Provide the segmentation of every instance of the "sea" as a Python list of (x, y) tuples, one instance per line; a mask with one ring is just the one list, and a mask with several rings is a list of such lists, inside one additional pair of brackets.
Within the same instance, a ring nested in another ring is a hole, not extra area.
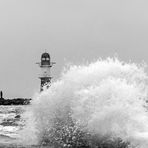
[(146, 67), (142, 64), (131, 63), (126, 63), (115, 58), (109, 58), (105, 59), (98, 59), (97, 61), (84, 65), (71, 65), (65, 69), (59, 79), (52, 83), (50, 87), (32, 97), (31, 105), (17, 106), (0, 106), (0, 148), (35, 148), (53, 147), (56, 148), (82, 148), (80, 147), (94, 148), (98, 147), (105, 148), (110, 148), (114, 147), (119, 148), (148, 148), (148, 76)]
[(18, 144), (18, 142), (21, 138), (21, 134), (20, 136), (21, 131), (25, 128), (26, 122), (24, 118), (23, 119), (23, 115), (27, 109), (29, 105), (25, 105), (15, 106), (11, 105), (9, 106), (0, 106), (0, 148), (3, 147), (23, 147), (22, 145)]

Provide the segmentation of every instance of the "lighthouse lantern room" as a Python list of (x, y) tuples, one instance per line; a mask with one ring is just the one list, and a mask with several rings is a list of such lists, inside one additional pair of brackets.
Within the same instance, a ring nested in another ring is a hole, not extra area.
[(56, 63), (55, 62), (51, 62), (50, 55), (50, 54), (46, 52), (42, 54), (41, 57), (41, 62), (36, 64), (40, 64), (39, 65), (41, 69), (41, 73), (39, 77), (41, 81), (40, 87), (40, 91), (43, 91), (43, 87), (49, 88), (51, 81), (52, 78), (51, 75), (50, 71), (52, 66), (54, 66), (52, 65)]

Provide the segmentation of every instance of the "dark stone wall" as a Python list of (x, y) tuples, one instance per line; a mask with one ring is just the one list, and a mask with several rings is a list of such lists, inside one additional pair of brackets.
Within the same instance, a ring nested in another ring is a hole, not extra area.
[(22, 98), (8, 99), (6, 99), (0, 98), (0, 105), (26, 105), (30, 104), (31, 100), (32, 99)]

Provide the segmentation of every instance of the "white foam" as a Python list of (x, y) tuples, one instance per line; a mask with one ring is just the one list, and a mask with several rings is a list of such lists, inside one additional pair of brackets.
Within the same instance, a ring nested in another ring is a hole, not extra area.
[[(66, 120), (70, 112), (71, 113), (72, 119), (79, 122), (80, 126), (86, 127), (83, 130), (88, 132), (99, 137), (108, 135), (111, 137), (119, 137), (126, 141), (130, 141), (130, 143), (134, 145), (138, 145), (142, 148), (146, 148), (148, 145), (147, 143), (148, 139), (148, 115), (145, 101), (148, 97), (148, 91), (147, 87), (148, 78), (144, 68), (142, 65), (138, 66), (133, 63), (126, 63), (122, 62), (117, 59), (109, 58), (105, 60), (99, 60), (93, 63), (85, 65), (74, 66), (70, 66), (62, 75), (56, 82), (52, 83), (52, 85), (49, 89), (34, 97), (32, 104), (32, 109), (36, 127), (38, 140), (41, 140), (45, 134), (54, 126), (54, 122), (58, 117), (62, 120)], [(48, 138), (48, 134), (46, 134), (46, 138)]]

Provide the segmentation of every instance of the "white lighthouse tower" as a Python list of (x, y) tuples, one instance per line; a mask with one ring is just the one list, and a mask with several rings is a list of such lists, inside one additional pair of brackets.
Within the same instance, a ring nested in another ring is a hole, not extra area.
[(51, 68), (55, 62), (51, 62), (50, 58), (50, 54), (46, 52), (42, 54), (41, 57), (41, 62), (36, 64), (40, 64), (39, 65), (41, 69), (41, 73), (39, 77), (40, 81), (41, 79), (40, 87), (40, 91), (43, 91), (43, 87), (49, 88), (51, 81), (52, 77), (51, 76), (51, 71), (50, 73)]

